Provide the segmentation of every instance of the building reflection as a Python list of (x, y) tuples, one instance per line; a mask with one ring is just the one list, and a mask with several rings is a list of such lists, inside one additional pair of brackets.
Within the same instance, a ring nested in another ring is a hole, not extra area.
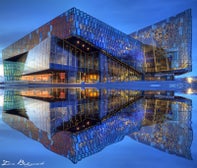
[(197, 77), (195, 76), (192, 77), (178, 78), (175, 80), (180, 83), (181, 83), (184, 89), (184, 90), (181, 91), (186, 94), (191, 94), (196, 95), (197, 93)]
[(15, 90), (5, 90), (4, 95), (4, 104), (2, 118), (7, 124), (23, 133), (27, 136), (38, 141), (51, 151), (69, 158), (73, 163), (77, 163), (81, 159), (89, 156), (100, 151), (108, 145), (121, 141), (126, 135), (138, 141), (157, 148), (166, 152), (172, 153), (186, 158), (191, 160), (191, 153), (190, 149), (192, 141), (191, 114), (191, 100), (175, 96), (173, 92), (148, 92), (125, 90), (108, 90), (106, 89), (98, 90), (94, 88), (81, 89), (49, 88), (41, 89), (30, 89), (14, 91)]
[(183, 157), (188, 159), (192, 159), (191, 154), (190, 148), (192, 143), (193, 135), (191, 124), (191, 114), (192, 108), (191, 110), (192, 105), (190, 100), (180, 97), (169, 95), (154, 95), (150, 96), (148, 92), (148, 95), (144, 95), (145, 99), (144, 103), (145, 107), (144, 116), (142, 123), (142, 128), (138, 131), (129, 135), (132, 138), (142, 143), (149, 145), (153, 147), (171, 154), (175, 154)]

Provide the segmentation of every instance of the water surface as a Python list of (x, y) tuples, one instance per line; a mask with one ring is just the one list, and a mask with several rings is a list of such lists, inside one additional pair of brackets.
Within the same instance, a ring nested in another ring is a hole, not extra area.
[(94, 167), (168, 167), (196, 167), (197, 163), (197, 134), (195, 129), (197, 124), (196, 117), (196, 95), (191, 95), (179, 93), (172, 91), (144, 91), (105, 89), (87, 88), (27, 88), (25, 89), (8, 89), (1, 91), (1, 111), (0, 126), (1, 134), (0, 157), (1, 165), (7, 161), (7, 166), (21, 167), (28, 162), (35, 164), (34, 167)]

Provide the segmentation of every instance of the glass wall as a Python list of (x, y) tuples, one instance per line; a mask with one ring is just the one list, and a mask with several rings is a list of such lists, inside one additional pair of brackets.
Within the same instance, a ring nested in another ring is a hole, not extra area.
[(127, 81), (140, 80), (142, 75), (131, 67), (110, 55), (102, 51), (97, 49), (93, 46), (82, 40), (78, 38), (63, 40), (53, 36), (46, 39), (34, 48), (29, 51), (26, 58), (24, 62), (12, 61), (4, 61), (4, 68), (6, 80), (19, 80), (31, 82), (48, 83), (86, 83), (109, 82), (118, 82)]
[(28, 52), (27, 58), (25, 62), (25, 66), (24, 68), (23, 75), (31, 73), (33, 73), (49, 69), (49, 63), (50, 47), (50, 43), (51, 39), (49, 38), (47, 38), (38, 45), (32, 49)]
[[(88, 45), (88, 43), (79, 39), (73, 38), (72, 43), (68, 40), (63, 40), (53, 37), (51, 46), (50, 69), (53, 70), (58, 70), (65, 71), (66, 77), (68, 83), (79, 83), (83, 82), (87, 83), (106, 82), (117, 82), (126, 81), (141, 80), (141, 74), (128, 65), (123, 63), (109, 54), (102, 53), (102, 52), (92, 46)], [(81, 47), (80, 45), (81, 42)]]
[[(175, 16), (154, 24), (131, 34), (130, 36), (146, 44), (144, 47), (145, 55), (145, 60), (144, 64), (145, 68), (144, 68), (146, 73), (150, 73), (155, 72), (153, 73), (164, 72), (173, 72), (176, 74), (180, 74), (191, 71), (192, 65), (191, 50), (192, 52), (192, 24), (191, 9), (187, 10)], [(149, 47), (146, 46), (149, 45)]]
[(24, 63), (20, 62), (4, 61), (3, 60), (4, 73), (4, 77), (5, 81), (16, 81), (20, 79), (23, 71), (24, 69)]
[(133, 68), (127, 65), (116, 59), (115, 59), (111, 56), (100, 53), (100, 72), (101, 70), (100, 77), (100, 81), (103, 82), (118, 82), (140, 80), (142, 79), (142, 74), (141, 74), (133, 69)]
[(75, 45), (72, 44), (65, 40), (63, 40), (53, 37), (52, 39), (51, 50), (50, 65), (50, 69), (55, 71), (58, 70), (64, 71), (66, 75), (66, 80), (68, 80), (64, 82), (73, 83), (79, 83), (83, 82), (88, 83), (94, 83), (99, 81), (99, 55), (98, 51), (88, 52), (86, 47), (86, 49), (81, 49)]
[[(75, 36), (86, 40), (91, 43), (98, 48), (116, 57), (139, 71), (142, 71), (142, 63), (144, 58), (142, 48), (142, 43), (132, 38), (125, 34), (79, 10), (73, 8), (47, 23), (3, 50), (3, 59), (14, 57), (16, 55), (26, 52), (28, 52), (29, 55), (26, 62), (24, 74), (31, 73), (32, 71), (36, 71), (40, 70), (44, 68), (46, 69), (48, 65), (48, 53), (45, 52), (45, 48), (48, 51), (47, 39), (52, 36), (55, 36), (61, 39), (67, 39), (68, 37)], [(82, 81), (90, 83), (91, 82), (95, 82), (99, 80), (98, 65), (98, 53), (85, 53), (72, 48), (68, 46), (63, 42), (63, 44), (59, 44), (54, 47), (52, 46), (51, 59), (51, 63), (55, 63), (57, 68), (57, 64), (61, 65), (68, 66), (69, 71), (68, 78), (69, 82), (78, 82)], [(76, 73), (76, 69), (81, 69), (80, 73)], [(77, 75), (80, 79), (73, 79)], [(62, 45), (63, 45), (64, 50), (62, 50)]]
[(143, 72), (143, 65), (144, 59), (143, 46), (141, 42), (114, 28), (108, 25), (103, 22), (98, 20), (91, 16), (81, 11), (74, 8), (71, 11), (74, 17), (74, 29), (73, 33), (77, 36), (81, 38), (86, 39), (94, 45), (117, 58), (123, 62), (131, 66), (135, 69), (140, 72)]

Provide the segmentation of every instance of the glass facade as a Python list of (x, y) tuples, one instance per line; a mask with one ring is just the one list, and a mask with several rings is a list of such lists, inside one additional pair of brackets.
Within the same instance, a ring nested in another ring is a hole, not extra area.
[[(63, 83), (78, 83), (115, 82), (139, 80), (144, 79), (151, 80), (151, 78), (158, 79), (173, 79), (173, 75), (184, 73), (191, 71), (191, 10), (188, 10), (176, 16), (144, 29), (130, 35), (124, 33), (75, 8), (72, 8), (24, 37), (6, 48), (2, 51), (4, 64), (5, 81), (11, 81), (22, 80), (32, 82)], [(160, 76), (167, 76), (163, 78)]]
[[(137, 80), (141, 79), (141, 74), (126, 64), (116, 59), (110, 55), (106, 55), (91, 45), (89, 45), (85, 42), (78, 38), (71, 39), (67, 40), (62, 40), (53, 36), (46, 39), (37, 46), (29, 51), (23, 71), (21, 71), (22, 75), (21, 80), (28, 81), (40, 82), (55, 83), (86, 83), (107, 82), (128, 81)], [(76, 45), (71, 44), (76, 42)]]
[(50, 51), (50, 38), (47, 38), (44, 40), (35, 47), (28, 52), (27, 57), (25, 63), (24, 69), (22, 75), (34, 73), (49, 69), (49, 65)]
[(165, 76), (165, 73), (170, 75), (170, 73), (179, 75), (180, 74), (191, 71), (192, 67), (191, 49), (192, 43), (192, 24), (191, 9), (189, 9), (175, 16), (159, 22), (151, 26), (149, 26), (136, 32), (131, 34), (130, 36), (140, 41), (144, 44), (144, 48), (145, 60), (144, 69), (147, 74), (163, 73)]

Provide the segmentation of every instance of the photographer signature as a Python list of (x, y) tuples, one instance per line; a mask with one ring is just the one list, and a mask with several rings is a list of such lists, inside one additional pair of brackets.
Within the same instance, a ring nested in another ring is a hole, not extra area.
[(1, 166), (16, 166), (16, 165), (25, 167), (38, 166), (42, 166), (46, 163), (44, 162), (29, 162), (28, 160), (28, 162), (22, 159), (21, 159), (16, 162), (12, 162), (8, 160), (2, 160)]

